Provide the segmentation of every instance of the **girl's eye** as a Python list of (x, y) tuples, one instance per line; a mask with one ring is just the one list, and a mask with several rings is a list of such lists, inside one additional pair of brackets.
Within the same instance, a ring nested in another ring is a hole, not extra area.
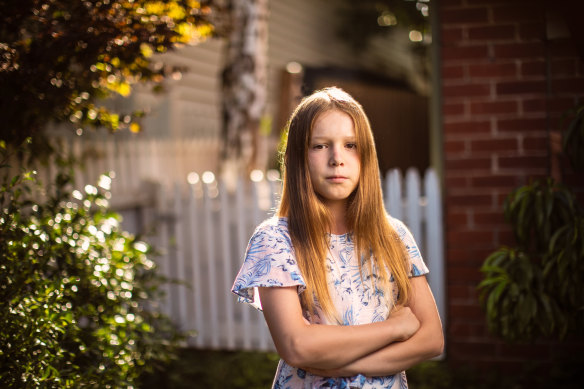
[(356, 149), (357, 147), (356, 143), (349, 143), (345, 146), (349, 149)]
[(325, 147), (325, 145), (323, 144), (317, 144), (313, 146), (313, 149), (324, 149)]

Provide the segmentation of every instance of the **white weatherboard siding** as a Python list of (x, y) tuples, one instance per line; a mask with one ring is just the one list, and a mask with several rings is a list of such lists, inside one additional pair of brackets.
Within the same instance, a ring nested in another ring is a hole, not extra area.
[[(152, 94), (149, 86), (137, 85), (130, 99), (115, 99), (109, 103), (128, 111), (142, 108), (149, 114), (141, 120), (143, 131), (139, 134), (131, 134), (126, 131), (111, 137), (102, 130), (83, 137), (94, 141), (93, 148), (100, 150), (106, 140), (115, 144), (136, 141), (149, 144), (152, 152), (142, 158), (150, 168), (142, 175), (127, 177), (121, 172), (116, 176), (119, 181), (148, 179), (168, 186), (175, 182), (183, 182), (189, 172), (218, 171), (221, 130), (221, 73), (224, 61), (225, 41), (216, 37), (192, 46), (187, 46), (154, 58), (166, 67), (180, 67), (186, 69), (178, 79), (170, 78), (164, 82), (164, 93)], [(335, 2), (324, 0), (269, 0), (268, 34), (268, 95), (265, 113), (271, 124), (270, 150), (277, 141), (280, 130), (279, 106), (282, 73), (288, 63), (294, 61), (306, 66), (318, 67), (331, 66), (346, 68), (375, 70), (397, 78), (408, 79), (414, 65), (407, 49), (408, 43), (398, 39), (398, 34), (388, 37), (377, 37), (371, 42), (370, 50), (357, 56), (338, 39)], [(128, 148), (122, 145), (109, 146), (120, 150)], [(268, 158), (273, 159), (275, 151), (268, 151)], [(99, 161), (92, 164), (101, 166)]]

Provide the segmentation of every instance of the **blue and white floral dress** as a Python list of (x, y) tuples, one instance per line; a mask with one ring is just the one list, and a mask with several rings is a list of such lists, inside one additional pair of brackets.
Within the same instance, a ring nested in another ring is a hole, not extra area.
[[(251, 238), (246, 252), (244, 262), (235, 280), (232, 291), (239, 296), (239, 300), (250, 304), (259, 309), (261, 305), (257, 291), (257, 287), (281, 287), (296, 286), (299, 294), (305, 290), (305, 282), (297, 265), (287, 225), (287, 218), (272, 217), (260, 224)], [(385, 320), (388, 315), (388, 308), (382, 291), (374, 290), (365, 265), (362, 279), (351, 233), (340, 235), (329, 235), (329, 253), (327, 257), (328, 281), (332, 300), (343, 321), (343, 325), (365, 324)], [(289, 365), (285, 361), (280, 360), (272, 388), (283, 389), (316, 388), (408, 388), (405, 372), (389, 376), (377, 377), (368, 377), (361, 375), (350, 377), (334, 378), (317, 376)], [(411, 234), (401, 221), (389, 216), (390, 222), (404, 243), (409, 253), (411, 265), (410, 276), (419, 276), (429, 273)], [(337, 324), (327, 322), (325, 315), (319, 314), (317, 305), (316, 314), (311, 316), (309, 312), (302, 313), (308, 321), (315, 324)]]

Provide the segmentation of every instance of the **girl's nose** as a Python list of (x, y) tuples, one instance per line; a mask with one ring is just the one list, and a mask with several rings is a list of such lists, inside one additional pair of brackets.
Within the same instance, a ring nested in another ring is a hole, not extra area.
[(344, 164), (342, 156), (342, 151), (337, 147), (333, 147), (329, 150), (331, 150), (330, 161), (329, 161), (331, 166), (341, 166)]

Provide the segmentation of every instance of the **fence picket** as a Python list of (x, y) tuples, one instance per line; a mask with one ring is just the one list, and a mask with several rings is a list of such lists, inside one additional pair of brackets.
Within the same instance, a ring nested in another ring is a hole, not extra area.
[[(247, 213), (245, 207), (242, 187), (243, 183), (241, 178), (238, 178), (237, 187), (241, 189), (236, 191), (235, 201), (237, 213), (237, 246), (242, 248), (246, 247), (249, 236), (246, 226), (248, 224), (246, 218)], [(242, 331), (238, 333), (243, 334), (242, 345), (243, 350), (248, 350), (252, 349), (251, 343), (250, 330), (251, 325), (250, 322), (250, 309), (244, 309), (240, 304), (241, 324)]]
[(231, 257), (231, 252), (229, 242), (232, 241), (228, 217), (232, 212), (229, 206), (228, 195), (224, 182), (222, 180), (219, 187), (220, 207), (221, 241), (222, 239), (221, 249), (222, 265), (223, 263), (222, 273), (223, 277), (224, 305), (225, 320), (223, 329), (226, 342), (225, 346), (229, 349), (235, 349), (235, 332), (233, 324), (234, 319), (233, 314), (233, 297), (228, 292), (232, 282), (233, 272), (233, 261)]
[(208, 287), (206, 291), (209, 293), (209, 312), (208, 321), (210, 336), (210, 346), (217, 349), (219, 345), (218, 327), (218, 306), (217, 291), (212, 287), (215, 283), (216, 277), (215, 259), (216, 257), (216, 237), (214, 233), (215, 229), (214, 219), (212, 213), (213, 208), (214, 186), (217, 183), (213, 180), (206, 182), (203, 176), (204, 184), (204, 213), (205, 237), (206, 246), (207, 250), (206, 254), (207, 282)]
[[(185, 252), (187, 239), (184, 239), (189, 235), (185, 233), (186, 228), (184, 208), (181, 191), (181, 187), (178, 182), (175, 183), (174, 198), (174, 215), (176, 219), (176, 229), (175, 231), (177, 244), (176, 247), (176, 258), (177, 278), (185, 279), (184, 275), (186, 268)], [(177, 285), (177, 299), (178, 313), (176, 317), (181, 328), (186, 328), (188, 324), (186, 319), (187, 307), (187, 291), (184, 285)]]
[[(420, 204), (421, 195), (420, 182), (420, 178), (417, 169), (409, 168), (406, 173), (406, 180), (405, 191), (406, 203), (405, 224), (407, 225), (419, 246), (423, 246), (423, 241), (421, 232), (422, 230), (422, 222)], [(422, 250), (423, 255), (425, 252), (422, 247), (418, 247)]]
[(386, 175), (386, 181), (385, 186), (386, 192), (386, 196), (385, 200), (386, 208), (390, 215), (398, 219), (403, 220), (403, 214), (402, 205), (403, 207), (401, 184), (401, 172), (397, 169), (391, 169)]
[(189, 186), (189, 197), (188, 208), (189, 224), (191, 233), (190, 246), (192, 269), (191, 285), (194, 305), (193, 309), (194, 317), (193, 326), (195, 330), (199, 331), (194, 340), (195, 345), (199, 347), (203, 346), (204, 333), (200, 333), (203, 331), (203, 316), (202, 293), (201, 287), (202, 281), (200, 243), (200, 233), (198, 220), (199, 211), (197, 205), (197, 199), (195, 186), (196, 182)]
[(424, 184), (427, 204), (425, 208), (425, 212), (427, 241), (427, 262), (430, 272), (428, 277), (430, 286), (433, 292), (443, 325), (447, 324), (445, 314), (446, 310), (445, 291), (444, 258), (444, 249), (442, 205), (439, 180), (435, 171), (430, 169), (426, 172)]

